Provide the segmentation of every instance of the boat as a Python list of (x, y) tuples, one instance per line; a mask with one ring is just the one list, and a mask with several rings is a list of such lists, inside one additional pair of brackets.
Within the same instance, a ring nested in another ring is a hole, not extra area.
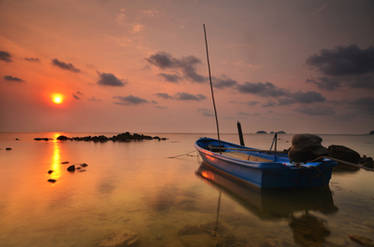
[(233, 143), (206, 137), (196, 140), (195, 147), (204, 161), (214, 169), (227, 175), (236, 180), (252, 185), (257, 188), (266, 189), (301, 188), (324, 187), (328, 186), (331, 176), (333, 167), (338, 163), (327, 158), (322, 158), (317, 161), (302, 163), (291, 162), (288, 157), (287, 153), (265, 151), (254, 148), (245, 147)]

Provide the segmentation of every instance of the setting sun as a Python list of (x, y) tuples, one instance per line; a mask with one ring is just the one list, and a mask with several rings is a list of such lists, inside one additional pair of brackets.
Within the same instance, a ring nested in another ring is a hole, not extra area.
[(63, 102), (64, 96), (62, 94), (58, 94), (58, 93), (56, 94), (52, 94), (51, 99), (52, 97), (52, 102), (56, 104), (60, 104)]

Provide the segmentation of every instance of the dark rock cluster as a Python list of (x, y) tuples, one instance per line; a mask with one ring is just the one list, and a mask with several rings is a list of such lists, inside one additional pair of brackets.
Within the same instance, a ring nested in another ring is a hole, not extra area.
[(288, 155), (291, 161), (298, 162), (306, 162), (310, 161), (315, 160), (322, 156), (326, 156), (340, 160), (344, 165), (343, 161), (353, 164), (358, 169), (361, 167), (372, 169), (374, 168), (374, 163), (371, 157), (362, 156), (356, 151), (344, 146), (340, 145), (331, 145), (326, 149), (322, 144), (322, 138), (316, 135), (308, 134), (295, 134), (292, 139), (292, 145), (288, 151)]
[(371, 130), (373, 131), (369, 131), (371, 132), (368, 134), (373, 135), (374, 135), (374, 130)]
[(161, 138), (158, 136), (154, 136), (154, 137), (141, 134), (133, 133), (135, 134), (130, 134), (129, 132), (125, 132), (111, 137), (107, 137), (103, 135), (98, 136), (94, 136), (74, 137), (69, 137), (62, 135), (58, 137), (57, 136), (57, 140), (64, 141), (70, 140), (71, 141), (87, 141), (100, 142), (102, 143), (110, 141), (117, 142), (142, 141), (140, 140), (151, 140), (153, 139), (161, 141), (161, 140), (165, 140), (168, 138)]

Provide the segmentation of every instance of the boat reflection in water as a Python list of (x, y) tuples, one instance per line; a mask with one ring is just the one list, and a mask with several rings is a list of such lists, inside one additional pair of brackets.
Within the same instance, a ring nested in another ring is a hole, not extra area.
[[(196, 172), (197, 175), (216, 188), (237, 202), (252, 213), (261, 219), (267, 221), (287, 220), (293, 233), (293, 238), (296, 244), (303, 246), (323, 246), (326, 237), (330, 235), (326, 221), (310, 213), (310, 211), (318, 212), (325, 215), (337, 213), (338, 209), (334, 204), (331, 191), (328, 187), (311, 189), (279, 190), (262, 190), (232, 179), (208, 164), (203, 162)], [(219, 218), (220, 200), (221, 194), (219, 196), (217, 211), (217, 227)]]

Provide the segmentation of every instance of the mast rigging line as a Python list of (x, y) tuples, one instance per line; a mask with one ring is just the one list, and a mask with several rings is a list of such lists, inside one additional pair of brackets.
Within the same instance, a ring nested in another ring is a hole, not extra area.
[(206, 28), (205, 24), (203, 24), (204, 35), (205, 39), (206, 52), (208, 68), (209, 78), (211, 93), (213, 105), (215, 116), (217, 133), (218, 141), (220, 141), (220, 136), (219, 125), (218, 120), (216, 107), (215, 102), (214, 94), (212, 81), (211, 74), (210, 62), (209, 58), (208, 45), (207, 37)]

